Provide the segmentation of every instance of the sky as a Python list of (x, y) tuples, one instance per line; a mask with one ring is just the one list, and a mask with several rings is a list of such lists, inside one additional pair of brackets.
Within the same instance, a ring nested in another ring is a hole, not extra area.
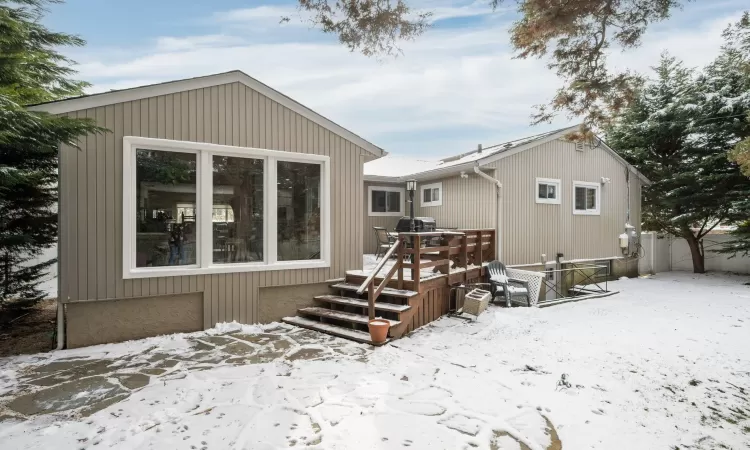
[[(296, 1), (274, 0), (225, 0), (203, 1), (168, 0), (71, 0), (51, 7), (44, 23), (54, 30), (78, 34), (88, 42), (84, 48), (62, 50), (78, 63), (79, 78), (90, 82), (94, 93), (239, 69), (394, 154), (431, 159), (469, 151), (481, 144), (487, 146), (577, 123), (561, 115), (550, 124), (530, 126), (534, 105), (546, 103), (561, 84), (543, 60), (514, 60), (507, 30), (517, 17), (514, 0), (506, 0), (496, 12), (488, 6), (489, 0), (409, 0), (414, 9), (434, 12), (430, 29), (414, 41), (401, 43), (402, 54), (396, 58), (375, 59), (347, 51), (333, 36), (323, 34), (296, 10)], [(613, 51), (608, 61), (614, 69), (628, 69), (646, 73), (664, 50), (681, 59), (689, 66), (700, 67), (713, 59), (721, 47), (721, 31), (750, 7), (746, 0), (693, 0), (666, 21), (653, 26), (644, 37), (642, 47), (625, 52)], [(279, 23), (282, 16), (292, 17), (290, 23)]]

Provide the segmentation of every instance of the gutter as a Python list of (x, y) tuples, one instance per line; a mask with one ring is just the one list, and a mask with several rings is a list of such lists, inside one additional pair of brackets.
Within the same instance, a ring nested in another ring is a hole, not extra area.
[(497, 205), (496, 228), (496, 238), (495, 236), (497, 252), (496, 259), (502, 261), (502, 244), (501, 235), (502, 203), (502, 183), (498, 180), (482, 171), (481, 170), (478, 163), (475, 163), (473, 169), (476, 174), (490, 182), (495, 184), (498, 200)]

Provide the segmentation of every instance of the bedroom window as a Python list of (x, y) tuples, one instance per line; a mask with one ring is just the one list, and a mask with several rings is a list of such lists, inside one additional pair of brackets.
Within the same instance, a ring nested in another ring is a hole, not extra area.
[(136, 278), (301, 268), (330, 267), (330, 164), (328, 156), (126, 136), (123, 140), (123, 278)]
[(600, 191), (601, 185), (597, 183), (574, 181), (574, 209), (573, 213), (579, 215), (600, 215)]
[(421, 206), (425, 207), (438, 206), (442, 206), (442, 183), (433, 183), (421, 186), (422, 199)]
[(369, 216), (404, 216), (404, 208), (405, 190), (402, 188), (386, 186), (369, 186), (368, 192)]
[(536, 199), (536, 203), (553, 204), (561, 204), (560, 189), (561, 181), (558, 179), (536, 178), (536, 187), (535, 191)]

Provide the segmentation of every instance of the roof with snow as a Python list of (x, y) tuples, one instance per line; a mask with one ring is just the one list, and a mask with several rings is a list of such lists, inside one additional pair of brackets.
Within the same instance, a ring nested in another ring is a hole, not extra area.
[(543, 133), (518, 139), (463, 153), (446, 158), (433, 160), (409, 158), (395, 155), (391, 155), (366, 163), (364, 170), (365, 177), (373, 178), (399, 178), (426, 174), (435, 171), (442, 171), (454, 168), (458, 170), (467, 166), (472, 166), (476, 163), (482, 164), (490, 161), (484, 161), (490, 157), (529, 144), (544, 140), (553, 136), (562, 135), (575, 130), (579, 126), (575, 126)]
[[(521, 138), (459, 154), (447, 158), (432, 160), (411, 158), (393, 155), (388, 155), (365, 164), (364, 171), (365, 179), (370, 181), (399, 182), (409, 179), (425, 179), (465, 171), (472, 170), (475, 165), (482, 166), (504, 157), (506, 153), (513, 151), (517, 152), (532, 148), (549, 141), (563, 137), (579, 129), (580, 125), (573, 126)], [(617, 160), (630, 169), (646, 183), (651, 183), (648, 179), (605, 144), (601, 142), (602, 148), (612, 154)]]

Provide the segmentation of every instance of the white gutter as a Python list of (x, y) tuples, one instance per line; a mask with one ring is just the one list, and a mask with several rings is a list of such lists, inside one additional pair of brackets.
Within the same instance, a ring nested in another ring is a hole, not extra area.
[(473, 169), (476, 174), (490, 182), (496, 185), (496, 191), (498, 199), (497, 205), (496, 228), (496, 237), (495, 235), (497, 253), (496, 255), (496, 259), (502, 261), (502, 242), (501, 235), (502, 203), (502, 183), (498, 180), (481, 171), (478, 163), (475, 163)]

